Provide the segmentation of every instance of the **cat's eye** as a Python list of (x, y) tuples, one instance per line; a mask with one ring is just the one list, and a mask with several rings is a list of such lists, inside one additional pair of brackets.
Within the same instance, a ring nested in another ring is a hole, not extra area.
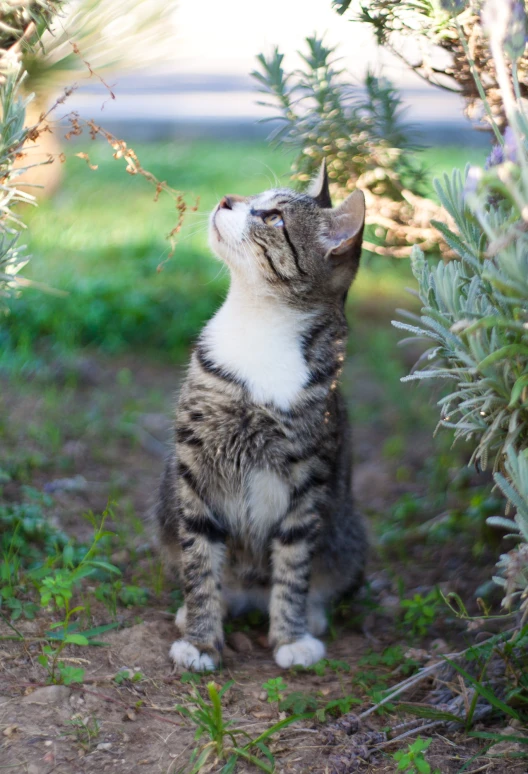
[(263, 222), (267, 225), (271, 226), (280, 227), (284, 225), (284, 221), (279, 213), (271, 213), (271, 214), (263, 216)]

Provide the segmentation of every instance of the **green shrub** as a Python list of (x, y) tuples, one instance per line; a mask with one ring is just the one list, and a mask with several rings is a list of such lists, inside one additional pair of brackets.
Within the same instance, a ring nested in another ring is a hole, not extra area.
[(364, 190), (367, 207), (367, 230), (364, 248), (384, 256), (400, 257), (409, 256), (410, 245), (417, 241), (426, 249), (439, 245), (438, 235), (429, 223), (432, 216), (442, 216), (436, 204), (422, 195), (428, 191), (425, 164), (416, 154), (417, 147), (412, 128), (404, 121), (402, 99), (390, 81), (368, 72), (363, 84), (359, 85), (339, 67), (335, 48), (327, 46), (322, 39), (315, 36), (306, 39), (307, 53), (299, 52), (303, 62), (303, 69), (286, 72), (283, 66), (284, 55), (276, 48), (271, 56), (258, 55), (259, 69), (251, 74), (279, 112), (280, 126), (271, 137), (287, 146), (295, 148), (296, 154), (292, 169), (294, 179), (304, 186), (325, 159), (328, 171), (331, 192), (341, 198), (356, 187)]
[[(483, 11), (508, 124), (504, 134), (494, 127), (500, 142), (492, 151), (485, 168), (468, 167), (463, 175), (457, 170), (436, 185), (438, 195), (453, 224), (435, 223), (456, 256), (456, 260), (429, 265), (419, 248), (414, 250), (411, 258), (422, 306), (421, 316), (409, 315), (411, 323), (393, 323), (416, 337), (428, 339), (433, 345), (405, 380), (447, 379), (450, 387), (439, 402), (441, 413), (440, 425), (454, 430), (455, 438), (465, 438), (473, 444), (472, 461), (483, 469), (491, 465), (496, 475), (496, 482), (516, 510), (516, 521), (490, 519), (491, 523), (505, 525), (521, 538), (520, 546), (501, 557), (500, 565), (507, 592), (504, 603), (509, 605), (516, 596), (522, 596), (524, 615), (528, 610), (528, 430), (528, 185), (528, 120), (521, 99), (516, 58), (509, 65), (504, 53), (511, 22), (511, 6), (496, 0), (488, 0)], [(524, 32), (516, 56), (522, 56), (525, 45)]]

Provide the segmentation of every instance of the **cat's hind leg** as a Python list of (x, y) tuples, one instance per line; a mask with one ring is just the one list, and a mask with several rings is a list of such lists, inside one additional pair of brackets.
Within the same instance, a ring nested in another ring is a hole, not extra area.
[(327, 631), (328, 623), (327, 612), (325, 602), (318, 596), (311, 592), (308, 600), (307, 623), (309, 633), (315, 637), (321, 636)]

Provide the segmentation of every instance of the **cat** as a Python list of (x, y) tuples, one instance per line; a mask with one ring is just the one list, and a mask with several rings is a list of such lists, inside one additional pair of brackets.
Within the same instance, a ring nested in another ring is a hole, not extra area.
[(331, 600), (361, 584), (367, 548), (366, 530), (351, 497), (351, 448), (346, 408), (337, 383), (343, 368), (348, 330), (343, 306), (359, 266), (365, 210), (363, 193), (357, 189), (334, 210), (331, 202), (325, 163), (305, 194), (282, 187), (249, 197), (226, 195), (210, 215), (210, 248), (230, 269), (231, 281), (226, 301), (199, 335), (177, 403), (174, 446), (163, 473), (157, 508), (161, 545), (166, 556), (179, 573), (184, 602), (175, 619), (182, 638), (173, 643), (169, 653), (177, 669), (212, 670), (219, 664), (223, 645), (223, 617), (256, 607), (269, 612), (269, 641), (279, 667), (308, 666), (323, 658), (326, 649), (319, 639), (326, 629), (326, 607)]

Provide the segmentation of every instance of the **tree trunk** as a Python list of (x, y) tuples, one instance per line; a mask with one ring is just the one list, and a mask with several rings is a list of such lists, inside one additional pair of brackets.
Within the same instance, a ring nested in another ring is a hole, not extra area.
[[(32, 167), (16, 178), (17, 186), (39, 199), (49, 198), (58, 190), (63, 176), (62, 164), (59, 158), (62, 148), (57, 132), (58, 128), (44, 121), (39, 135), (35, 141), (29, 140), (24, 147), (24, 156), (14, 165), (19, 168), (30, 166)], [(46, 107), (41, 100), (35, 98), (26, 108), (26, 126), (33, 126), (39, 121), (40, 115), (46, 111)], [(31, 166), (40, 162), (47, 162), (51, 157), (52, 161), (38, 166)]]

